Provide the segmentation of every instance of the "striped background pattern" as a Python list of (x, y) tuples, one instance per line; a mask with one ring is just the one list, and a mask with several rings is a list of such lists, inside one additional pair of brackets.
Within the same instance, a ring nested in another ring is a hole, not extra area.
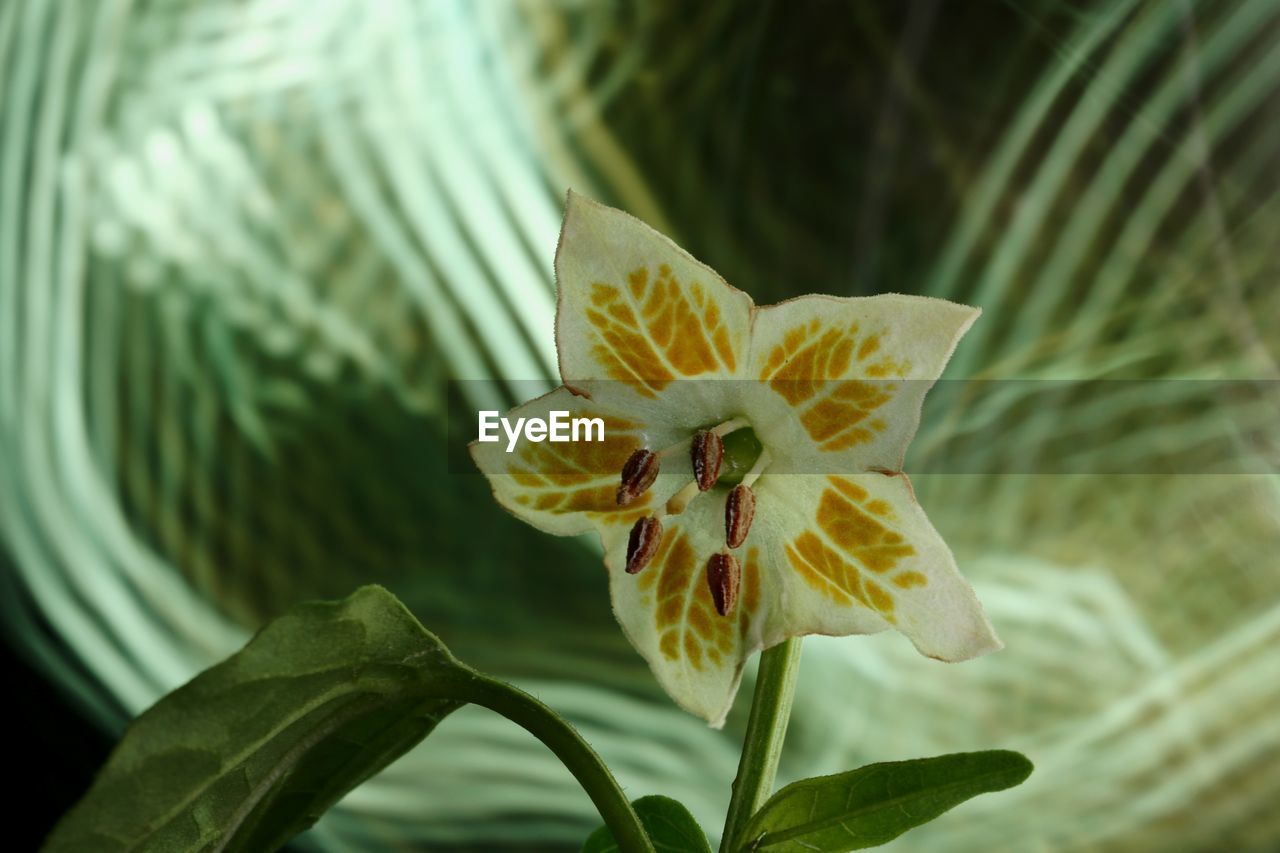
[[(8, 558), (0, 604), (6, 629), (89, 717), (110, 730), (236, 646), (264, 619), (302, 598), (343, 595), (362, 581), (387, 583), (468, 662), (519, 682), (571, 717), (635, 796), (660, 791), (683, 799), (710, 829), (724, 813), (744, 708), (718, 733), (669, 704), (613, 623), (594, 543), (543, 538), (501, 514), (478, 479), (451, 470), (441, 449), (452, 416), (447, 380), (465, 379), (462, 403), (500, 409), (555, 381), (551, 263), (566, 186), (629, 210), (672, 236), (762, 303), (802, 293), (920, 292), (980, 305), (985, 312), (948, 369), (947, 378), (1100, 380), (1092, 391), (1030, 406), (1018, 382), (976, 398), (959, 382), (932, 393), (907, 470), (962, 453), (969, 475), (918, 477), (917, 494), (973, 581), (1008, 649), (975, 663), (943, 668), (892, 637), (808, 641), (783, 777), (835, 772), (858, 763), (975, 748), (1020, 748), (1038, 764), (1030, 782), (899, 839), (895, 850), (1264, 849), (1280, 844), (1280, 581), (1277, 380), (1280, 2), (1270, 0), (939, 3), (756, 6), (451, 0), (17, 0), (0, 5), (0, 552)], [(596, 819), (572, 780), (534, 740), (481, 711), (467, 711), (328, 815), (308, 837), (324, 850), (577, 845)], [(1263, 391), (1204, 403), (1202, 380), (1245, 380)], [(1036, 473), (1063, 460), (1112, 475)], [(1228, 457), (1251, 474), (1202, 473)]]

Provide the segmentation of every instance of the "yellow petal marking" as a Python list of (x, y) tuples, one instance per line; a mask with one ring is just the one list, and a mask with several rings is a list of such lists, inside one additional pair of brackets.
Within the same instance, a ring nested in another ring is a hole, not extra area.
[(890, 506), (883, 500), (871, 499), (866, 489), (848, 479), (832, 476), (819, 501), (815, 522), (824, 536), (807, 529), (785, 547), (785, 551), (792, 566), (809, 585), (836, 603), (847, 606), (855, 601), (876, 611), (893, 623), (894, 597), (874, 576), (886, 576), (897, 588), (906, 589), (927, 585), (927, 578), (917, 571), (894, 571), (903, 559), (917, 554), (915, 548), (885, 522), (894, 519)]
[(616, 493), (622, 468), (631, 454), (644, 444), (640, 435), (641, 424), (617, 417), (584, 411), (572, 413), (574, 417), (600, 417), (604, 422), (604, 441), (523, 443), (508, 473), (521, 489), (513, 497), (514, 502), (535, 510), (557, 514), (583, 512), (599, 516), (610, 516), (619, 523), (628, 524), (646, 514), (653, 496), (650, 492), (624, 509), (617, 506)]
[(716, 611), (705, 576), (705, 567), (698, 558), (685, 531), (668, 530), (650, 566), (641, 573), (637, 583), (653, 608), (656, 629), (659, 635), (659, 651), (670, 661), (685, 660), (694, 670), (701, 671), (708, 665), (720, 667), (733, 652), (735, 645), (747, 633), (751, 616), (759, 605), (760, 585), (757, 549), (751, 548), (743, 566), (737, 616), (721, 617)]
[(909, 362), (898, 362), (884, 355), (871, 361), (880, 352), (883, 333), (860, 336), (857, 322), (842, 327), (826, 326), (816, 317), (807, 324), (791, 328), (770, 352), (759, 377), (792, 405), (800, 409), (800, 421), (821, 450), (831, 452), (869, 442), (886, 427), (884, 422), (871, 416), (874, 411), (890, 401), (898, 386), (883, 381), (869, 382), (848, 377), (856, 373), (876, 380), (905, 376), (910, 369)]
[(847, 606), (855, 601), (869, 607), (869, 602), (862, 588), (861, 578), (856, 568), (828, 546), (812, 531), (804, 531), (791, 543), (785, 546), (785, 552), (793, 568), (811, 586), (836, 603)]
[(737, 368), (730, 334), (719, 306), (699, 281), (681, 285), (666, 264), (659, 264), (655, 278), (645, 266), (630, 272), (625, 289), (612, 283), (593, 282), (586, 317), (597, 333), (592, 352), (610, 378), (628, 383), (644, 396), (653, 397), (675, 379)]

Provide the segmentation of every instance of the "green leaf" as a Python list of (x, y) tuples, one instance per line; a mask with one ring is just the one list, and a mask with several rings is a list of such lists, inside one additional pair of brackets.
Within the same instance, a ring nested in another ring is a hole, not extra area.
[(136, 851), (273, 850), (313, 823), (331, 804), (428, 735), (441, 719), (464, 703), (441, 692), (440, 685), (475, 677), (385, 589), (366, 586), (341, 602), (301, 604), (265, 627), (244, 649), (167, 696), (135, 720), (82, 801), (64, 817), (45, 844), (48, 851)]
[[(632, 804), (658, 853), (710, 853), (710, 847), (703, 831), (688, 810), (679, 802), (669, 797), (654, 795), (636, 799)], [(621, 849), (606, 826), (601, 826), (589, 836), (582, 849), (584, 853), (612, 853)]]
[(1029, 776), (1034, 766), (1024, 755), (1009, 751), (985, 751), (898, 762), (874, 764), (841, 774), (803, 780), (784, 787), (763, 805), (745, 828), (743, 850), (777, 853), (812, 853), (816, 851), (850, 851), (881, 845), (914, 827), (926, 823), (973, 796), (1017, 786)]

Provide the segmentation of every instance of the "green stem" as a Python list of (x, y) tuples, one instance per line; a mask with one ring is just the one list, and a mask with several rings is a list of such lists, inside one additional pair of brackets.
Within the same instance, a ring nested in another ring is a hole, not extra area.
[(527, 730), (548, 747), (573, 775), (591, 799), (623, 853), (654, 853), (654, 848), (639, 818), (604, 762), (586, 741), (554, 711), (530, 695), (508, 684), (477, 674), (460, 674), (457, 681), (450, 685), (449, 696), (491, 709)]
[(749, 839), (739, 838), (749, 820), (771, 795), (791, 710), (799, 666), (801, 643), (800, 638), (793, 638), (762, 652), (753, 699), (737, 775), (735, 779), (720, 848), (721, 853), (739, 850)]

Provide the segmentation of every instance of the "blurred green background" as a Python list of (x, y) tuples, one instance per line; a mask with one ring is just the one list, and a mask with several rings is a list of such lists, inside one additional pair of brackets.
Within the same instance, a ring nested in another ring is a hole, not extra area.
[[(975, 398), (961, 382), (935, 388), (906, 470), (942, 469), (962, 453), (964, 472), (915, 477), (917, 495), (974, 583), (1008, 649), (957, 667), (922, 659), (898, 636), (808, 640), (782, 781), (870, 762), (992, 746), (1023, 750), (1038, 766), (1026, 786), (975, 801), (890, 845), (897, 850), (1266, 850), (1280, 845), (1280, 546), (1277, 237), (1280, 232), (1280, 0), (860, 0), (749, 4), (557, 0), (2, 0), (0, 15), (0, 604), (9, 641), (82, 718), (114, 738), (131, 715), (239, 645), (264, 620), (301, 599), (342, 596), (364, 581), (388, 584), (465, 661), (521, 684), (570, 717), (613, 766), (630, 794), (670, 793), (717, 831), (727, 802), (751, 681), (723, 733), (673, 707), (614, 625), (595, 543), (545, 537), (502, 513), (482, 480), (446, 463), (449, 379), (492, 408), (521, 402), (508, 380), (554, 380), (552, 259), (567, 186), (638, 214), (764, 303), (803, 293), (921, 292), (980, 305), (986, 312), (949, 367), (947, 378), (1115, 380), (1086, 395), (1030, 400), (1017, 382)], [(598, 819), (573, 780), (536, 741), (493, 715), (471, 708), (332, 812), (298, 845), (333, 850), (574, 849)], [(1242, 379), (1261, 393), (1204, 395), (1205, 382)]]

